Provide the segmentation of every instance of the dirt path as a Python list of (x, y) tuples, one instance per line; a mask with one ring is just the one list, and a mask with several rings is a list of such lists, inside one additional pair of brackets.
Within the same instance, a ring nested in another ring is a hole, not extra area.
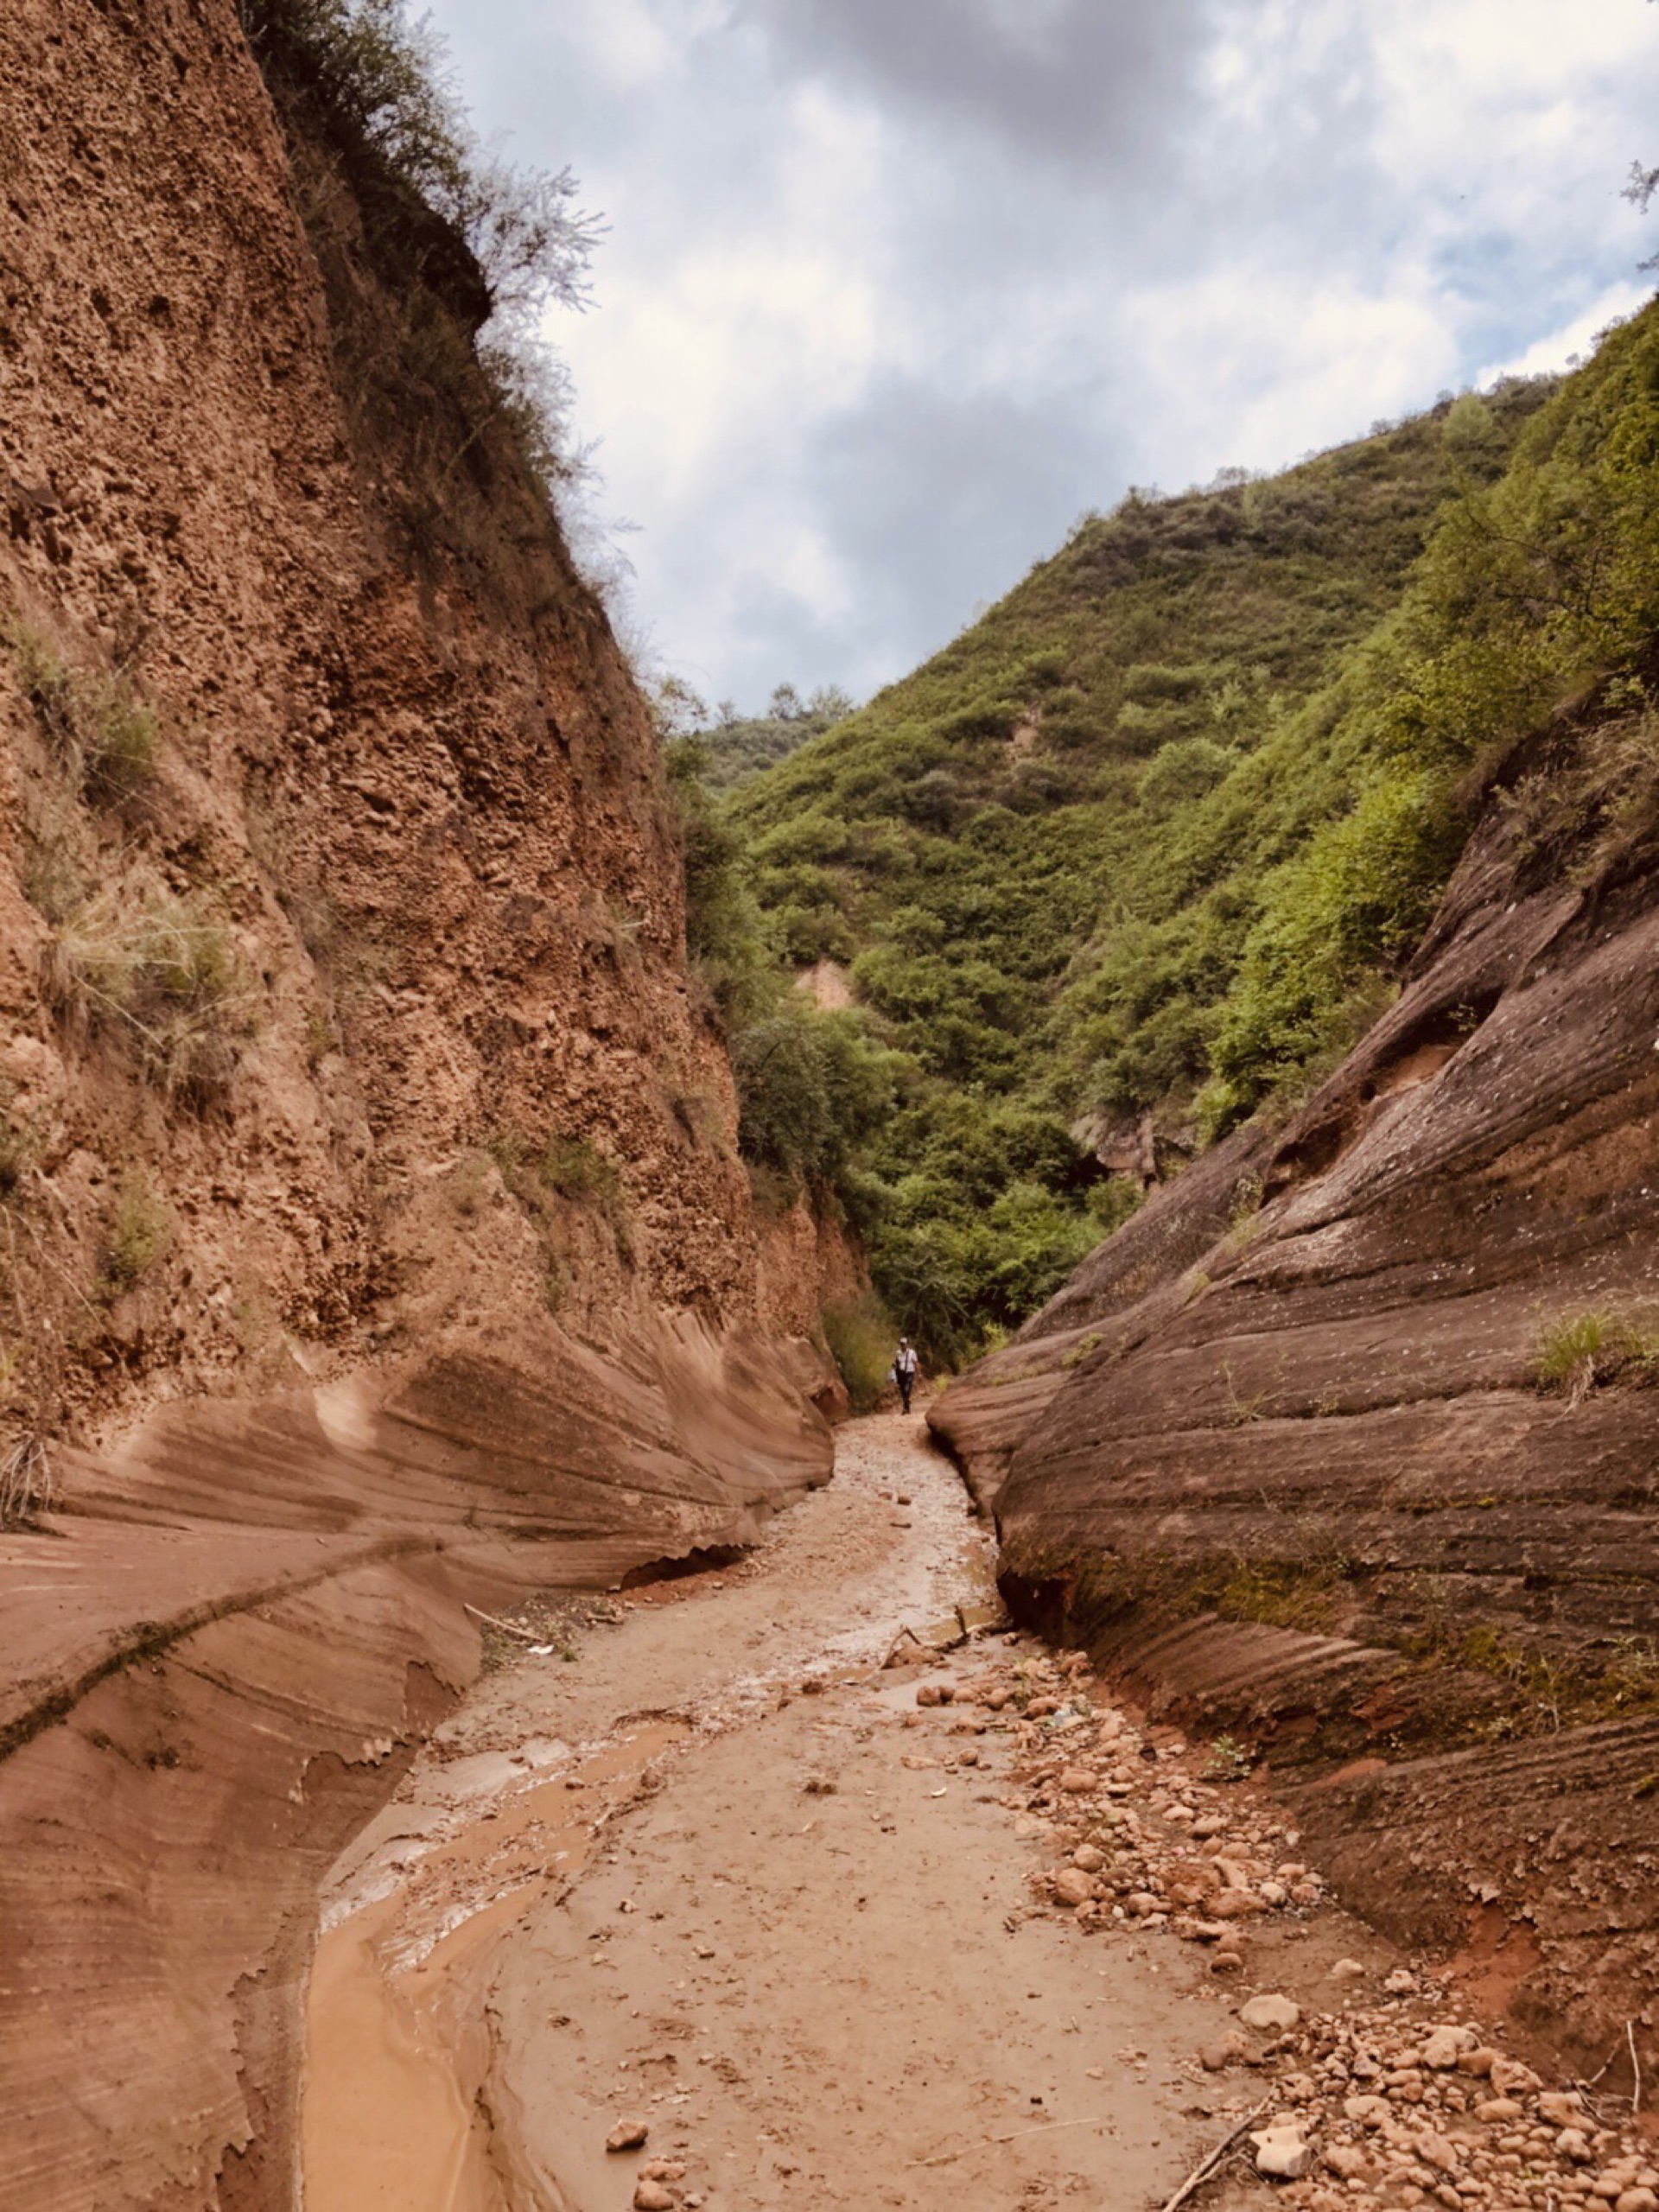
[(1216, 2130), (1184, 2068), (1217, 2018), (1199, 1969), (1180, 1955), (1104, 1957), (1029, 1910), (1028, 1855), (997, 1798), (1007, 1789), (1007, 1739), (976, 1738), (977, 1765), (949, 1770), (915, 1727), (915, 1673), (877, 1671), (896, 1634), (993, 1597), (988, 1548), (951, 1470), (922, 1444), (920, 1422), (880, 1415), (842, 1430), (836, 1483), (783, 1520), (741, 1569), (629, 1594), (623, 1623), (582, 1634), (577, 1663), (531, 1658), (488, 1676), (338, 1875), (312, 1991), (306, 2131), (307, 2212), (467, 2212), (498, 2205), (604, 2212), (630, 2204), (640, 2159), (604, 2152), (612, 2123), (632, 2113), (652, 2120), (651, 2152), (687, 2158), (684, 2190), (718, 2209), (814, 2202), (855, 2206), (1039, 2205), (1071, 2192), (1129, 2206), (1159, 2202)]
[[(1179, 1900), (1058, 1908), (1052, 1884), (1083, 1832), (1067, 1814), (1065, 1745), (1111, 1745), (1117, 1717), (1081, 1695), (1087, 1722), (1072, 1720), (1062, 1676), (1028, 1640), (976, 1642), (918, 1672), (880, 1662), (905, 1627), (991, 1596), (990, 1555), (954, 1476), (922, 1443), (919, 1421), (876, 1416), (843, 1429), (836, 1482), (774, 1526), (758, 1554), (734, 1571), (637, 1592), (589, 1609), (587, 1626), (555, 1625), (551, 1649), (488, 1675), (336, 1876), (310, 1996), (305, 2156), (307, 2212), (620, 2212), (636, 2202), (710, 2211), (816, 2204), (1021, 2211), (1075, 2201), (1113, 2212), (1147, 2212), (1270, 2090), (1261, 2073), (1207, 2073), (1200, 2064), (1251, 1989), (1285, 1991), (1306, 2005), (1363, 2002), (1330, 1988), (1333, 1962), (1374, 1990), (1395, 1961), (1311, 1893), (1242, 1939), (1221, 1924), (1180, 1943)], [(1166, 1731), (1161, 1743), (1126, 1729), (1116, 1747), (1094, 1754), (1095, 1832), (1156, 1883), (1149, 1852), (1202, 1850), (1192, 1839), (1224, 1816), (1227, 1837), (1209, 1848), (1284, 1854), (1294, 1840), (1253, 1792), (1208, 1784)], [(1289, 2036), (1271, 2069), (1291, 2107), (1313, 2101), (1290, 2069), (1315, 2063)], [(606, 2137), (620, 2120), (649, 2124), (645, 2149), (608, 2154)], [(918, 1684), (940, 1685), (982, 1701), (918, 1708)], [(1024, 1713), (986, 1687), (1019, 1669)], [(1243, 1970), (1218, 1976), (1217, 1948), (1249, 1948)]]

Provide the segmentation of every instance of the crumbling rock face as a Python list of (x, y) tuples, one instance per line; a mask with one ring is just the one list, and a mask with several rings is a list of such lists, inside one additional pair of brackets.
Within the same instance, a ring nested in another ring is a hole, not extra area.
[(1648, 1349), (1659, 1309), (1659, 896), (1650, 834), (1605, 860), (1568, 849), (1543, 863), (1500, 806), (1476, 835), (1395, 1006), (1276, 1138), (1244, 1132), (1149, 1203), (1017, 1341), (947, 1392), (930, 1418), (995, 1504), (1010, 1594), (1139, 1680), (1155, 1705), (1245, 1732), (1296, 1781), (1300, 1813), (1354, 1901), (1403, 1934), (1453, 1943), (1475, 1910), (1514, 1923), (1529, 1962), (1515, 2001), (1586, 2054), (1649, 2002), (1659, 1960), (1659, 1887), (1650, 1847), (1659, 1743), (1659, 1430)]
[(653, 1560), (741, 1542), (830, 1465), (811, 1288), (854, 1266), (834, 1235), (804, 1219), (758, 1228), (740, 1160), (730, 1069), (684, 969), (681, 868), (649, 720), (625, 662), (476, 375), (477, 270), (417, 238), (429, 295), (405, 315), (386, 223), (302, 118), (280, 121), (227, 0), (140, 7), (19, 0), (0, 17), (0, 1446), (15, 1525), (0, 1535), (0, 2114), (5, 2202), (54, 2208), (289, 2204), (296, 2012), (316, 1878), (479, 1662), (467, 1605), (621, 1576)]

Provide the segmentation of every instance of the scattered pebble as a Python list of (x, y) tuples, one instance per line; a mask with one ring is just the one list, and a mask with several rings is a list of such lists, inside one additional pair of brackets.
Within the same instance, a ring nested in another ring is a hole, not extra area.
[[(1373, 1973), (1361, 1959), (1341, 1957), (1325, 1972), (1336, 2011), (1310, 2010), (1278, 1990), (1256, 1991), (1237, 2005), (1238, 2022), (1194, 2054), (1205, 2075), (1249, 2068), (1271, 2084), (1268, 2115), (1249, 2133), (1247, 2158), (1286, 2212), (1432, 2212), (1438, 2205), (1478, 2212), (1659, 2212), (1659, 2157), (1610, 2106), (1591, 2113), (1580, 2091), (1552, 2088), (1458, 2012), (1445, 1977), (1420, 1963), (1388, 1971), (1370, 2002), (1359, 1988)], [(1036, 1909), (1061, 1915), (1087, 1937), (1166, 1933), (1191, 1946), (1218, 1976), (1248, 1975), (1252, 1936), (1275, 1923), (1293, 1939), (1325, 1894), (1318, 1872), (1293, 1857), (1298, 1837), (1268, 1800), (1217, 1783), (1173, 1730), (1140, 1726), (1107, 1702), (1082, 1653), (1043, 1656), (1018, 1637), (981, 1649), (956, 1683), (923, 1682), (906, 1724), (1012, 1739), (1014, 1789), (999, 1799), (1043, 1858), (1029, 1877)], [(944, 1723), (925, 1711), (948, 1704), (965, 1717)]]

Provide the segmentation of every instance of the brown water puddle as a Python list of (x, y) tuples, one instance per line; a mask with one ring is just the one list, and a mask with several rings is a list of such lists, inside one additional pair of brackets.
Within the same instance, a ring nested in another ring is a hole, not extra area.
[(652, 1758), (690, 1732), (684, 1722), (652, 1719), (551, 1780), (486, 1805), (462, 1832), (424, 1854), (392, 1893), (365, 1905), (322, 1935), (309, 1977), (302, 2145), (306, 2212), (490, 2212), (501, 2200), (489, 2173), (486, 2142), (475, 2123), (475, 2090), (488, 2062), (482, 2006), (499, 1943), (530, 1908), (580, 1873), (613, 1812), (632, 1797)]

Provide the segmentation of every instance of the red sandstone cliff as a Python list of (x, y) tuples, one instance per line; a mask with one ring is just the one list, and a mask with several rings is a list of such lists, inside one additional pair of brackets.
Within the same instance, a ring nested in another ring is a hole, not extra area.
[(6, 1462), (25, 1523), (0, 1535), (0, 2203), (51, 2208), (288, 2204), (296, 2014), (315, 1879), (478, 1663), (464, 1600), (616, 1577), (640, 1560), (734, 1541), (829, 1471), (811, 1279), (849, 1264), (805, 1219), (757, 1236), (722, 1046), (687, 987), (678, 857), (647, 715), (606, 620), (467, 365), (480, 302), (467, 257), (403, 295), (330, 149), (276, 113), (228, 0), (15, 0), (0, 19), (0, 1353)]
[(1659, 1296), (1659, 848), (1649, 781), (1611, 807), (1595, 798), (1598, 747), (1651, 743), (1591, 700), (1515, 757), (1391, 1009), (1287, 1128), (1244, 1130), (1153, 1198), (1014, 1343), (949, 1389), (929, 1418), (997, 1514), (1011, 1593), (1138, 1680), (1154, 1702), (1247, 1736), (1293, 1787), (1302, 1823), (1357, 1904), (1408, 1938), (1500, 1944), (1519, 2010), (1600, 2063), (1631, 2018), (1652, 2066), (1659, 1897), (1652, 1847), (1659, 1750), (1659, 1400), (1653, 1389)]

